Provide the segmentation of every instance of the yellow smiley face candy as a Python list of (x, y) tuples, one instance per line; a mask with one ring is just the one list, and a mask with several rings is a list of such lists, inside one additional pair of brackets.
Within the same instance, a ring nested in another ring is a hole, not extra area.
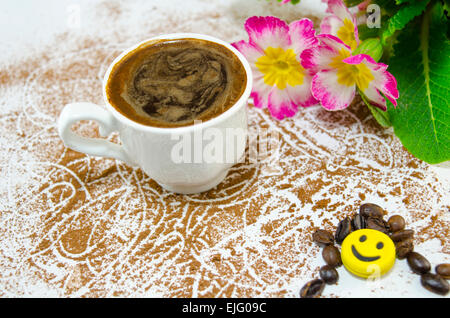
[(376, 278), (388, 272), (394, 264), (396, 255), (395, 246), (392, 240), (385, 234), (379, 231), (371, 229), (361, 229), (351, 233), (346, 237), (341, 246), (341, 256), (343, 264), (351, 273), (364, 278)]

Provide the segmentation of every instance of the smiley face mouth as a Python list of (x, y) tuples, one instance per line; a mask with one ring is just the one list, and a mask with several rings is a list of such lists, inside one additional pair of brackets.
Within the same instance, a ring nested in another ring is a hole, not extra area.
[(354, 246), (353, 244), (352, 247), (352, 252), (355, 257), (359, 260), (365, 262), (371, 262), (379, 259), (381, 257), (379, 256), (371, 257), (367, 257), (362, 255), (358, 252)]

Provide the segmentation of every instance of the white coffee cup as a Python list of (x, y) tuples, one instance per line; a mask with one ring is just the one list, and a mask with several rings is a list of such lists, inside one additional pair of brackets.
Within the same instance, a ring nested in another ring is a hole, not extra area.
[[(184, 194), (197, 193), (209, 190), (219, 184), (226, 176), (230, 167), (239, 161), (244, 154), (247, 138), (229, 138), (229, 132), (235, 130), (247, 132), (247, 101), (249, 97), (252, 85), (252, 73), (248, 63), (241, 53), (229, 44), (219, 39), (205, 35), (189, 33), (175, 33), (152, 38), (142, 42), (128, 49), (118, 56), (108, 68), (103, 81), (103, 95), (106, 109), (95, 104), (85, 102), (67, 104), (59, 116), (58, 127), (59, 134), (65, 145), (71, 149), (91, 155), (118, 159), (132, 166), (140, 167), (150, 177), (167, 190)], [(247, 78), (245, 90), (237, 102), (227, 110), (216, 117), (194, 125), (172, 128), (162, 128), (140, 124), (128, 118), (115, 109), (108, 101), (106, 94), (106, 85), (113, 67), (130, 52), (150, 41), (165, 39), (169, 40), (182, 38), (199, 39), (215, 42), (225, 47), (235, 54), (244, 67)], [(186, 145), (192, 147), (193, 152), (203, 154), (207, 147), (214, 147), (223, 149), (226, 160), (182, 160), (174, 159), (174, 154), (182, 141)], [(82, 137), (71, 130), (72, 125), (81, 120), (94, 120), (99, 123), (101, 136), (105, 137), (114, 132), (118, 132), (120, 137), (121, 145), (103, 139)], [(209, 140), (198, 136), (204, 136), (207, 131), (215, 133), (206, 135), (216, 137)], [(234, 150), (230, 156), (230, 149)]]

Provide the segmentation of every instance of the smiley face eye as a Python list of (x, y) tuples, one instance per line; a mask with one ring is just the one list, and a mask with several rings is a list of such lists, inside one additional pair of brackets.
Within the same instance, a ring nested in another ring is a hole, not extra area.
[(384, 245), (382, 242), (378, 242), (380, 243), (377, 243), (376, 248), (378, 249), (382, 249)]
[(359, 239), (360, 242), (362, 242), (366, 241), (367, 237), (366, 235), (362, 235)]

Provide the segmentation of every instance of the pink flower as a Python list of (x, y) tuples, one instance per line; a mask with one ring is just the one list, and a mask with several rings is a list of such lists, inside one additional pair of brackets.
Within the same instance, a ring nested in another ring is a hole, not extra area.
[(322, 34), (330, 34), (335, 36), (339, 38), (354, 51), (359, 44), (359, 40), (356, 17), (353, 15), (345, 5), (342, 0), (324, 0), (328, 3), (328, 8), (327, 12), (331, 12), (333, 14), (328, 16), (323, 19), (320, 26)]
[(360, 11), (365, 11), (371, 2), (371, 0), (366, 0), (357, 5), (357, 9)]
[(248, 59), (252, 69), (254, 80), (252, 95), (255, 106), (261, 108), (268, 108), (272, 116), (278, 119), (294, 116), (298, 110), (298, 106), (307, 107), (318, 103), (311, 94), (310, 88), (312, 75), (301, 66), (300, 54), (306, 49), (312, 48), (318, 44), (312, 21), (305, 19), (294, 21), (289, 25), (285, 22), (275, 17), (254, 17), (248, 19), (244, 25), (249, 37), (249, 41), (240, 41), (232, 44)]
[(322, 0), (320, 1), (327, 4), (327, 8), (325, 12), (329, 13), (333, 13), (332, 12), (329, 6), (328, 7), (328, 2), (331, 0)]
[(340, 110), (349, 106), (355, 95), (356, 88), (375, 106), (385, 111), (386, 109), (386, 100), (379, 92), (383, 93), (396, 107), (396, 100), (399, 95), (396, 81), (393, 75), (386, 70), (388, 66), (384, 64), (375, 62), (369, 55), (361, 54), (352, 56), (351, 48), (338, 38), (332, 35), (323, 34), (317, 36), (322, 44), (318, 46), (305, 50), (301, 55), (302, 63), (303, 67), (316, 73), (312, 80), (311, 90), (314, 97), (321, 102), (322, 106), (329, 110)]

